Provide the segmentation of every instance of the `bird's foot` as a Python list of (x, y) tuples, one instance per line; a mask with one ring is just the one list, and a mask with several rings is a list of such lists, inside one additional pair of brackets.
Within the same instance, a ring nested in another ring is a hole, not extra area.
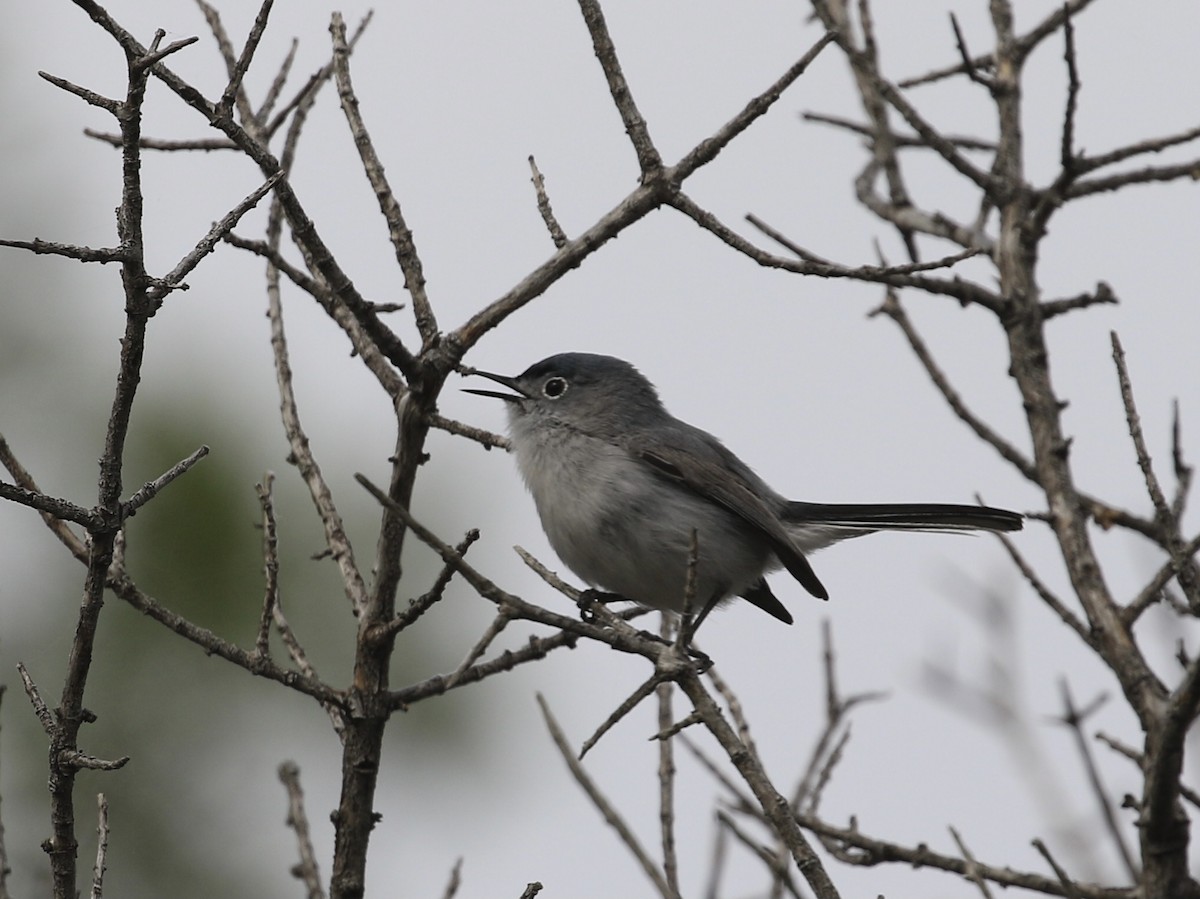
[(596, 619), (595, 608), (596, 603), (605, 604), (616, 601), (626, 601), (624, 596), (590, 588), (581, 592), (576, 603), (580, 613), (581, 620), (588, 623), (595, 623)]

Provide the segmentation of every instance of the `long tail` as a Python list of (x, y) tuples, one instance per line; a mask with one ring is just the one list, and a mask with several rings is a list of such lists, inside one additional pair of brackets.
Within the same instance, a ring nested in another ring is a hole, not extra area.
[(781, 514), (790, 534), (803, 551), (810, 551), (840, 540), (881, 530), (903, 530), (933, 532), (1014, 531), (1023, 528), (1023, 515), (994, 507), (947, 504), (831, 504), (788, 502)]

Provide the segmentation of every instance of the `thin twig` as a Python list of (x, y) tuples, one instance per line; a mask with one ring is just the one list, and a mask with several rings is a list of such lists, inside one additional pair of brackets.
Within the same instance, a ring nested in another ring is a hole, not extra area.
[[(415, 623), (431, 608), (443, 598), (444, 592), (456, 570), (452, 564), (444, 563), (434, 583), (428, 591), (410, 602), (409, 607), (398, 613), (390, 622), (369, 632), (368, 639), (373, 640), (387, 639)], [(463, 557), (471, 545), (479, 539), (480, 533), (476, 528), (466, 533), (463, 540), (454, 548), (459, 559)]]
[[(1080, 12), (1091, 4), (1094, 0), (1069, 0), (1069, 2), (1056, 7), (1052, 13), (1018, 40), (1017, 45), (1018, 55), (1023, 58), (1033, 51), (1042, 41), (1061, 27), (1066, 16)], [(908, 78), (898, 82), (898, 86), (905, 89), (935, 82), (964, 73), (967, 67), (960, 61), (955, 65), (934, 70), (924, 75)], [(995, 54), (989, 52), (971, 58), (966, 65), (973, 69), (993, 70), (995, 66)]]
[(459, 681), (466, 671), (473, 667), (499, 635), (503, 632), (511, 620), (511, 616), (506, 608), (501, 607), (486, 630), (472, 647), (454, 672), (447, 678), (446, 689), (452, 689)]
[(52, 736), (56, 728), (54, 718), (47, 704), (43, 699), (31, 676), (23, 663), (18, 662), (16, 667), (22, 682), (24, 690), (33, 708), (35, 715), (47, 736)]
[(637, 687), (614, 709), (596, 729), (593, 734), (582, 743), (577, 757), (581, 761), (607, 732), (641, 703), (645, 699), (653, 693), (659, 685), (663, 683), (663, 677), (657, 671)]
[(273, 472), (268, 471), (260, 484), (256, 485), (256, 491), (262, 508), (263, 518), (264, 594), (262, 609), (255, 645), (255, 654), (266, 660), (270, 655), (269, 637), (275, 609), (279, 602), (279, 572), (278, 537), (272, 491), (275, 477)]
[(1043, 841), (1039, 838), (1035, 838), (1032, 842), (1033, 847), (1039, 852), (1051, 867), (1063, 888), (1063, 895), (1069, 899), (1080, 899), (1080, 895), (1073, 881), (1067, 874), (1065, 870), (1055, 859)]
[(161, 490), (188, 471), (211, 451), (207, 445), (201, 445), (198, 449), (184, 459), (174, 465), (160, 476), (147, 483), (122, 504), (124, 516), (130, 516), (157, 495)]
[[(802, 116), (805, 121), (837, 127), (867, 137), (874, 137), (874, 130), (866, 125), (834, 115), (806, 111)], [(997, 146), (994, 142), (961, 135), (944, 135), (947, 140), (960, 149), (976, 151), (994, 152)], [(920, 137), (893, 133), (892, 138), (897, 148), (930, 149)]]
[(637, 157), (642, 176), (643, 183), (649, 183), (663, 168), (662, 159), (649, 134), (646, 122), (635, 102), (621, 67), (598, 0), (578, 0), (584, 21), (591, 37), (594, 51), (604, 73), (613, 102), (621, 117)]
[(535, 188), (538, 210), (555, 246), (560, 249), (568, 242), (568, 237), (557, 220), (551, 207), (543, 176), (536, 163), (534, 156), (530, 155), (528, 160), (531, 171), (531, 180)]
[(312, 450), (309, 439), (300, 420), (294, 389), (281, 301), (277, 287), (268, 290), (268, 315), (271, 331), (271, 343), (275, 364), (277, 388), (280, 396), (280, 413), (284, 431), (291, 449), (291, 459), (308, 489), (310, 497), (321, 520), (327, 546), (339, 569), (345, 594), (356, 614), (361, 614), (367, 602), (367, 588), (356, 561), (353, 549), (331, 491)]
[(457, 435), (462, 436), (479, 443), (486, 449), (498, 448), (507, 450), (511, 444), (508, 439), (487, 430), (446, 418), (436, 413), (430, 415), (429, 422), (432, 427)]
[(993, 899), (993, 895), (983, 875), (979, 869), (978, 863), (962, 839), (956, 828), (949, 826), (949, 830), (967, 866), (965, 876), (975, 883), (984, 899)]
[(82, 262), (97, 262), (103, 264), (122, 261), (125, 251), (121, 248), (94, 248), (48, 241), (36, 238), (30, 241), (0, 239), (0, 246), (27, 250), (37, 255), (55, 255), (75, 259)]
[(454, 899), (461, 884), (461, 875), (463, 863), (463, 857), (460, 856), (455, 862), (451, 870), (450, 875), (445, 889), (442, 895), (442, 899)]
[(49, 496), (22, 486), (0, 482), (0, 499), (8, 500), (33, 509), (60, 522), (70, 521), (90, 529), (98, 526), (98, 520), (94, 511), (85, 509), (66, 500)]
[(1063, 25), (1064, 35), (1064, 59), (1066, 64), (1068, 79), (1068, 88), (1060, 142), (1060, 164), (1064, 173), (1077, 171), (1074, 144), (1075, 120), (1080, 89), (1080, 83), (1074, 41), (1074, 26), (1068, 9), (1064, 15)]
[(574, 778), (637, 861), (655, 889), (665, 899), (672, 899), (676, 896), (660, 871), (626, 823), (580, 764), (542, 694), (538, 693), (537, 700), (548, 730), (560, 754)]
[[(12, 899), (8, 886), (7, 879), (12, 870), (9, 863), (5, 840), (5, 834), (2, 814), (0, 814), (0, 899)], [(0, 703), (1, 705), (7, 689), (7, 685), (0, 683)], [(0, 770), (3, 769), (2, 761), (4, 756), (2, 747), (0, 747)]]
[[(999, 297), (978, 285), (960, 278), (940, 279), (904, 272), (905, 266), (898, 273), (885, 266), (871, 266), (847, 267), (839, 265), (824, 265), (767, 253), (732, 230), (709, 211), (700, 206), (682, 191), (677, 191), (669, 200), (670, 204), (726, 244), (764, 267), (823, 278), (841, 278), (888, 284), (897, 287), (911, 287), (937, 295), (949, 296), (965, 304), (973, 303), (997, 311), (1002, 304)], [(944, 267), (947, 260), (940, 260), (931, 266), (937, 268)]]
[(105, 795), (102, 791), (97, 796), (98, 814), (97, 835), (98, 833), (97, 848), (90, 894), (90, 899), (102, 899), (104, 875), (107, 869), (107, 856), (109, 832), (108, 811), (108, 804)]
[(1038, 474), (1034, 463), (971, 410), (937, 363), (925, 342), (909, 318), (896, 293), (888, 289), (883, 304), (872, 314), (883, 314), (893, 321), (900, 329), (930, 379), (952, 411), (980, 438), (995, 449), (999, 455), (1011, 464), (1029, 480), (1036, 483)]
[[(530, 637), (526, 646), (516, 650), (505, 650), (495, 658), (471, 667), (460, 676), (454, 687), (459, 688), (479, 682), (492, 676), (510, 671), (520, 665), (541, 660), (558, 648), (575, 648), (581, 634), (563, 631), (547, 637)], [(388, 696), (388, 708), (392, 710), (403, 710), (420, 701), (442, 695), (448, 690), (448, 678), (443, 675), (436, 675), (425, 680), (391, 692)]]
[(295, 60), (299, 44), (299, 40), (293, 37), (288, 51), (283, 60), (257, 111), (254, 115), (254, 120), (261, 125), (266, 121), (282, 93)]
[(773, 106), (787, 88), (801, 77), (824, 49), (835, 40), (835, 34), (827, 32), (813, 44), (805, 54), (766, 89), (750, 100), (741, 111), (728, 121), (711, 136), (698, 144), (666, 172), (670, 180), (679, 183), (697, 169), (711, 161), (736, 137), (747, 129)]
[(412, 298), (415, 321), (425, 347), (430, 346), (438, 336), (438, 324), (426, 290), (422, 264), (413, 239), (413, 234), (406, 222), (400, 206), (390, 185), (359, 111), (359, 104), (351, 83), (349, 67), (350, 46), (347, 40), (345, 23), (340, 12), (334, 12), (330, 27), (333, 43), (333, 62), (339, 97), (365, 173), (386, 221), (395, 256), (405, 278), (405, 288)]
[(82, 99), (90, 105), (106, 110), (116, 116), (120, 111), (123, 105), (120, 101), (107, 97), (82, 87), (62, 78), (39, 70), (38, 76), (57, 87)]
[(308, 899), (325, 899), (325, 892), (320, 879), (319, 869), (311, 839), (309, 822), (305, 811), (303, 791), (300, 782), (300, 773), (298, 765), (292, 761), (286, 761), (279, 766), (278, 775), (287, 792), (288, 802), (287, 825), (295, 831), (300, 857), (300, 863), (292, 868), (292, 873), (306, 885)]
[(243, 86), (243, 82), (266, 28), (273, 0), (263, 0), (239, 57), (235, 62), (227, 85), (217, 105), (217, 115), (229, 115), (236, 97), (240, 114), (244, 123), (259, 122), (251, 107)]
[(182, 281), (215, 247), (236, 225), (238, 221), (278, 184), (283, 181), (285, 172), (279, 171), (271, 176), (213, 226), (191, 251), (182, 258), (172, 271), (155, 283), (147, 293), (152, 301), (158, 301), (173, 290), (186, 288)]
[(795, 883), (785, 858), (782, 865), (778, 856), (769, 848), (746, 833), (729, 814), (722, 810), (718, 810), (717, 817), (724, 830), (731, 834), (764, 864), (772, 877), (772, 882), (789, 895), (802, 899), (804, 894)]
[[(659, 760), (658, 770), (659, 792), (659, 814), (663, 872), (668, 885), (674, 895), (680, 895), (675, 833), (675, 799), (676, 771), (673, 740), (669, 737), (658, 740)], [(672, 727), (674, 720), (672, 705), (673, 683), (663, 682), (657, 686), (659, 732), (662, 733)], [(670, 614), (662, 613), (660, 625), (660, 636), (667, 642), (672, 641), (674, 620)]]
[(1104, 824), (1131, 881), (1136, 883), (1138, 879), (1138, 867), (1119, 824), (1113, 804), (1103, 784), (1088, 742), (1082, 729), (1086, 716), (1098, 706), (1080, 711), (1076, 709), (1067, 681), (1063, 679), (1059, 684), (1064, 710), (1061, 720), (1072, 732), (1094, 796), (1099, 806)]

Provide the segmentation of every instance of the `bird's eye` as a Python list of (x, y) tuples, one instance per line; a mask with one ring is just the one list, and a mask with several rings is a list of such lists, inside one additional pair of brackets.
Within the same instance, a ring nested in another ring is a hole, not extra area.
[(546, 397), (553, 399), (557, 399), (566, 392), (568, 385), (566, 380), (560, 377), (552, 377), (547, 380), (543, 386), (543, 392)]

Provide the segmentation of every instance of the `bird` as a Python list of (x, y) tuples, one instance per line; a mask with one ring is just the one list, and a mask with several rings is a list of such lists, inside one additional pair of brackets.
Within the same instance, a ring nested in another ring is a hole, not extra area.
[[(563, 562), (590, 587), (649, 608), (679, 613), (687, 610), (689, 598), (706, 613), (739, 597), (786, 624), (793, 623), (793, 616), (771, 590), (765, 575), (783, 567), (814, 597), (828, 599), (829, 593), (810, 565), (808, 555), (837, 541), (885, 530), (927, 532), (1018, 531), (1024, 526), (1022, 514), (989, 506), (930, 503), (840, 504), (792, 501), (778, 493), (712, 434), (672, 416), (665, 408), (654, 385), (629, 362), (607, 355), (572, 352), (551, 355), (512, 377), (463, 366), (462, 374), (485, 378), (513, 392), (466, 388), (464, 392), (503, 400), (507, 412), (511, 450), (551, 546)], [(686, 591), (689, 561), (694, 565), (693, 593)]]

